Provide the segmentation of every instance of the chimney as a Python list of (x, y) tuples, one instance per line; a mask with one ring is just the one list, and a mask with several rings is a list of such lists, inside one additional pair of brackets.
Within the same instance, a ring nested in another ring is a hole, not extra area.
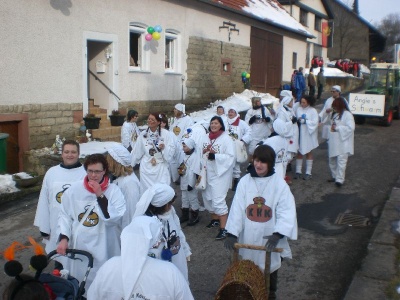
[(354, 0), (353, 5), (353, 12), (358, 15), (359, 15), (359, 9), (358, 0)]

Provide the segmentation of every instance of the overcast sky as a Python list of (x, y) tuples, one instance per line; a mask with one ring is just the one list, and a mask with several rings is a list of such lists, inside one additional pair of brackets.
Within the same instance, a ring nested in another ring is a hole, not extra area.
[[(400, 14), (400, 0), (358, 0), (359, 4), (359, 10), (362, 17), (373, 25), (379, 24), (382, 19), (386, 16), (391, 13), (395, 13)], [(354, 0), (340, 0), (344, 3), (352, 7)]]

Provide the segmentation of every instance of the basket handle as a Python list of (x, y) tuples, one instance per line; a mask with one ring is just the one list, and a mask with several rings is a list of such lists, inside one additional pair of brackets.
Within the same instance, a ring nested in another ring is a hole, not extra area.
[[(261, 246), (246, 244), (235, 243), (234, 245), (233, 258), (233, 262), (235, 262), (239, 260), (239, 253), (238, 253), (240, 248), (244, 248), (247, 249), (264, 251), (266, 252), (265, 261), (264, 276), (265, 286), (268, 294), (269, 291), (270, 281), (269, 275), (270, 277), (270, 275), (271, 254), (272, 253), (266, 250), (265, 246)], [(283, 252), (283, 248), (275, 248), (272, 252), (279, 252), (279, 253)]]

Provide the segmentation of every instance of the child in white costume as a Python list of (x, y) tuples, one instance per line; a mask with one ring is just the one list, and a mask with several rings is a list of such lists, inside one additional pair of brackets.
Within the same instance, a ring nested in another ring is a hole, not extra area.
[(160, 247), (160, 235), (162, 226), (161, 222), (154, 217), (143, 216), (139, 216), (134, 218), (131, 224), (124, 229), (121, 235), (121, 256), (114, 257), (109, 260), (100, 268), (94, 281), (88, 291), (88, 300), (110, 300), (133, 299), (159, 299), (160, 295), (163, 299), (186, 300), (194, 300), (187, 282), (177, 268), (171, 263), (152, 258), (148, 254), (150, 249), (156, 247)]
[(196, 175), (200, 175), (201, 165), (201, 161), (200, 152), (196, 148), (195, 141), (190, 138), (183, 138), (182, 146), (185, 154), (184, 160), (178, 169), (178, 173), (180, 174), (181, 178), (180, 182), (180, 186), (182, 193), (182, 215), (180, 219), (180, 223), (187, 221), (190, 221), (186, 224), (191, 227), (199, 222), (199, 207), (198, 192), (195, 188), (196, 179)]
[(138, 112), (134, 110), (129, 110), (127, 114), (127, 119), (123, 124), (121, 128), (121, 142), (124, 147), (130, 152), (131, 152), (134, 147), (135, 144), (137, 139), (140, 134), (140, 131), (136, 123), (136, 122), (138, 118)]
[(163, 234), (164, 240), (162, 245), (156, 249), (152, 250), (154, 257), (170, 261), (177, 266), (187, 281), (188, 280), (187, 257), (190, 257), (191, 253), (190, 248), (182, 231), (178, 217), (172, 204), (174, 202), (175, 192), (169, 185), (156, 183), (145, 192), (140, 199), (136, 207), (135, 216), (140, 216), (145, 214), (149, 216), (155, 216), (159, 218), (163, 225)]
[[(265, 144), (257, 147), (254, 153), (253, 162), (248, 174), (241, 178), (239, 183), (230, 209), (228, 221), (226, 227), (228, 231), (227, 238), (224, 244), (227, 249), (233, 249), (235, 242), (261, 246), (265, 246), (268, 251), (272, 251), (276, 248), (283, 248), (283, 253), (271, 252), (270, 279), (270, 298), (274, 299), (277, 288), (277, 271), (280, 267), (282, 258), (291, 258), (292, 254), (289, 246), (288, 239), (297, 240), (297, 226), (296, 207), (293, 196), (289, 187), (281, 176), (274, 173), (274, 168), (275, 154), (273, 149)], [(245, 249), (240, 249), (239, 252), (243, 259), (248, 259), (253, 261), (263, 271), (265, 267), (265, 252)], [(264, 239), (268, 239), (266, 244)]]

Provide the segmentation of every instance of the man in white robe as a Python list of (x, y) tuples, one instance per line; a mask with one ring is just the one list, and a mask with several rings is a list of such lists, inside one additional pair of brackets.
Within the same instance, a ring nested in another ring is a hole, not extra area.
[(252, 100), (252, 108), (248, 110), (245, 117), (245, 121), (248, 123), (251, 128), (252, 132), (252, 139), (249, 145), (249, 149), (248, 150), (250, 155), (249, 159), (251, 162), (251, 156), (255, 149), (257, 144), (261, 141), (266, 139), (271, 133), (272, 123), (274, 118), (270, 112), (266, 107), (261, 104), (261, 99), (258, 97), (254, 97)]
[[(234, 243), (239, 242), (239, 243), (263, 246), (270, 252), (277, 248), (283, 248), (283, 253), (273, 252), (271, 254), (269, 299), (274, 299), (277, 287), (277, 270), (281, 267), (281, 258), (292, 258), (292, 254), (289, 246), (288, 239), (297, 240), (297, 226), (296, 207), (293, 196), (289, 187), (281, 176), (274, 173), (275, 152), (270, 146), (262, 145), (256, 148), (253, 158), (253, 164), (249, 173), (242, 178), (239, 183), (230, 209), (228, 220), (226, 227), (228, 234), (224, 245), (228, 249), (233, 249)], [(251, 260), (263, 271), (265, 267), (265, 252), (245, 249), (240, 249), (239, 254), (242, 258)], [(269, 240), (265, 243), (265, 238)]]
[(185, 114), (185, 105), (180, 103), (179, 103), (175, 105), (174, 110), (174, 117), (175, 117), (171, 126), (171, 129), (178, 139), (179, 140), (181, 140), (182, 136), (186, 131), (186, 129), (193, 125), (194, 123), (191, 117)]
[(44, 239), (46, 253), (50, 253), (51, 251), (55, 250), (58, 238), (59, 237), (57, 231), (58, 217), (61, 206), (61, 201), (63, 193), (70, 187), (73, 182), (81, 181), (86, 176), (86, 172), (79, 160), (79, 145), (77, 142), (70, 140), (65, 140), (62, 146), (62, 163), (49, 169), (46, 173), (43, 182), (40, 194), (34, 222), (34, 225), (38, 227)]
[(88, 300), (92, 300), (151, 299), (190, 300), (194, 299), (187, 282), (177, 268), (171, 263), (153, 258), (148, 255), (149, 249), (160, 246), (161, 232), (161, 222), (155, 217), (139, 216), (134, 218), (131, 224), (124, 229), (121, 235), (121, 256), (114, 257), (108, 261), (100, 268), (94, 281), (88, 291)]

